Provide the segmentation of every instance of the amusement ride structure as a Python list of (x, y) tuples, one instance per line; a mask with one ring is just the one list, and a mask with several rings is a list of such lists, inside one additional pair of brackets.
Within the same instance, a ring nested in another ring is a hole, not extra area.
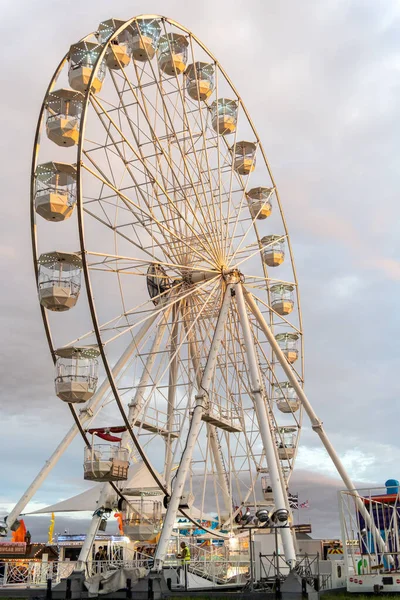
[[(108, 19), (98, 29), (70, 47), (51, 78), (39, 116), (32, 165), (31, 203), (33, 256), (43, 323), (55, 368), (55, 393), (69, 408), (73, 425), (9, 516), (2, 531), (11, 527), (74, 438), (80, 434), (85, 445), (84, 478), (102, 483), (97, 507), (78, 560), (78, 569), (88, 560), (94, 538), (107, 511), (120, 509), (125, 535), (139, 541), (158, 534), (154, 567), (161, 570), (177, 519), (180, 515), (202, 531), (224, 539), (233, 537), (245, 523), (278, 524), (287, 565), (296, 565), (296, 550), (287, 490), (296, 457), (304, 408), (349, 490), (355, 490), (303, 391), (303, 336), (298, 287), (290, 240), (279, 196), (260, 139), (239, 94), (216, 59), (190, 31), (168, 18), (146, 14), (129, 20)], [(152, 477), (152, 486), (127, 487), (129, 467), (142, 462)]]

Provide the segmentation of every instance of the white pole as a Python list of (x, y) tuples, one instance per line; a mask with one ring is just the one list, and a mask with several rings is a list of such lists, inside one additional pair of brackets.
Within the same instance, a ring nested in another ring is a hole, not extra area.
[[(159, 324), (153, 343), (142, 372), (141, 378), (136, 390), (134, 398), (129, 405), (128, 418), (130, 424), (133, 427), (145, 403), (145, 396), (151, 377), (154, 364), (159, 357), (158, 353), (163, 339), (168, 322), (170, 311), (168, 308), (164, 314), (162, 322)], [(135, 449), (130, 435), (129, 431), (125, 431), (122, 436), (121, 446), (129, 449), (131, 457)]]
[[(344, 483), (347, 489), (353, 494), (359, 511), (362, 515), (369, 528), (376, 533), (376, 528), (343, 464), (333, 447), (323, 427), (322, 421), (318, 418), (287, 360), (263, 316), (252, 295), (246, 290), (244, 290), (246, 302), (253, 313), (279, 361), (289, 381), (293, 387), (307, 414), (311, 422), (312, 429), (317, 433)], [(378, 532), (377, 541), (379, 548), (382, 552), (387, 552), (386, 544)]]
[[(232, 501), (230, 496), (224, 468), (218, 445), (217, 431), (215, 426), (208, 423), (206, 425), (207, 433), (218, 479), (220, 489), (222, 493), (224, 505), (228, 517), (231, 522), (232, 506)], [(189, 350), (190, 356), (196, 376), (198, 390), (200, 390), (201, 382), (201, 372), (198, 359), (197, 358), (197, 351), (196, 344), (192, 337), (192, 332), (188, 331), (186, 319), (184, 319), (184, 324), (189, 343)]]
[(178, 370), (178, 357), (176, 354), (178, 344), (179, 326), (179, 306), (175, 304), (173, 307), (172, 316), (173, 325), (172, 329), (171, 338), (169, 377), (168, 385), (167, 428), (165, 459), (164, 475), (167, 487), (169, 486), (172, 467), (173, 454), (172, 449), (173, 441), (171, 434), (174, 422), (174, 416), (176, 393), (176, 386)]
[[(74, 568), (74, 571), (79, 571), (84, 570), (86, 564), (94, 542), (101, 521), (102, 513), (93, 517), (80, 552), (78, 560)], [(115, 492), (109, 483), (105, 483), (101, 489), (97, 505), (96, 510), (103, 508), (111, 508), (111, 502)]]
[[(241, 282), (236, 287), (236, 299), (241, 327), (242, 329), (248, 363), (251, 389), (261, 436), (265, 452), (274, 498), (276, 514), (280, 512), (289, 516), (286, 506), (287, 502), (280, 477), (276, 456), (275, 441), (272, 436), (272, 427), (266, 405), (265, 394), (260, 376), (257, 358), (254, 346), (253, 335), (251, 330), (249, 321)], [(280, 529), (286, 562), (293, 569), (296, 562), (296, 555), (292, 533), (287, 522), (287, 526)]]
[[(132, 427), (144, 405), (145, 393), (150, 380), (154, 364), (158, 356), (158, 352), (164, 335), (167, 324), (167, 319), (170, 311), (168, 309), (165, 314), (163, 320), (159, 325), (138, 385), (136, 389), (135, 397), (129, 405), (128, 419)], [(96, 510), (92, 517), (92, 520), (86, 535), (85, 541), (81, 549), (75, 570), (80, 571), (88, 560), (101, 520), (103, 514), (98, 514)], [(107, 481), (102, 487), (97, 505), (97, 509), (107, 507), (111, 508), (116, 498), (116, 493)], [(133, 450), (130, 432), (126, 431), (122, 434), (121, 447), (128, 448), (131, 457)]]
[(176, 517), (188, 472), (190, 468), (191, 461), (195, 445), (202, 422), (202, 417), (204, 409), (207, 404), (209, 395), (209, 390), (214, 372), (216, 362), (225, 330), (225, 325), (229, 310), (231, 301), (231, 293), (232, 285), (230, 282), (226, 289), (223, 301), (218, 318), (212, 342), (198, 393), (195, 398), (196, 402), (193, 413), (184, 451), (181, 458), (171, 496), (169, 502), (155, 556), (155, 562), (154, 566), (156, 570), (161, 570), (175, 523)]
[[(39, 488), (73, 440), (79, 431), (78, 427), (74, 424), (28, 488), (10, 513), (7, 519), (7, 528), (10, 528)], [(122, 355), (113, 368), (113, 374), (116, 379), (122, 372), (130, 358), (158, 316), (158, 313), (143, 324)], [(80, 421), (82, 425), (91, 419), (96, 408), (108, 391), (110, 386), (108, 378), (106, 378), (92, 398), (80, 412)]]

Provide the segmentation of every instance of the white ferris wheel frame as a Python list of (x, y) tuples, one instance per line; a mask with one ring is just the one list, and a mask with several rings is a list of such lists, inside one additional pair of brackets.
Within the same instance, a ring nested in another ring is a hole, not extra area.
[[(355, 488), (325, 433), (321, 422), (315, 414), (303, 390), (304, 353), (301, 351), (301, 365), (299, 373), (289, 364), (274, 336), (271, 319), (268, 324), (260, 308), (259, 301), (244, 284), (238, 259), (233, 268), (220, 271), (220, 280), (225, 290), (206, 364), (197, 385), (203, 392), (196, 396), (196, 403), (192, 414), (187, 442), (179, 463), (173, 489), (169, 489), (164, 482), (169, 480), (172, 465), (171, 448), (167, 446), (167, 476), (163, 481), (155, 476), (158, 486), (170, 498), (155, 558), (156, 568), (161, 568), (179, 507), (179, 501), (186, 479), (194, 446), (204, 409), (204, 401), (210, 385), (229, 307), (235, 302), (245, 346), (245, 353), (249, 369), (250, 386), (273, 489), (276, 510), (288, 510), (287, 481), (283, 476), (272, 433), (273, 427), (266, 406), (265, 393), (257, 360), (254, 338), (249, 320), (249, 313), (270, 345), (274, 356), (293, 387), (311, 421), (313, 429), (319, 436), (348, 489), (355, 493)], [(134, 415), (140, 408), (140, 403), (126, 414), (119, 393), (117, 381), (126, 371), (132, 354), (140, 345), (156, 321), (163, 307), (155, 307), (153, 314), (144, 319), (132, 340), (112, 368), (106, 354), (100, 325), (97, 317), (90, 275), (89, 257), (99, 254), (88, 251), (85, 238), (82, 181), (83, 169), (94, 174), (83, 158), (87, 112), (90, 103), (104, 114), (108, 113), (101, 101), (88, 91), (84, 102), (78, 147), (77, 176), (77, 212), (82, 261), (89, 307), (95, 335), (105, 371), (106, 377), (95, 394), (78, 415), (73, 405), (69, 405), (75, 423), (10, 514), (8, 518), (8, 527), (12, 525), (79, 431), (88, 444), (84, 428), (108, 394), (114, 397), (127, 430), (124, 441), (134, 447), (154, 475), (154, 471), (150, 461), (133, 431)], [(273, 185), (289, 251), (296, 293), (299, 326), (298, 331), (302, 334), (302, 325), (297, 280), (288, 231), (276, 187), (262, 146), (250, 117), (233, 85), (217, 61), (209, 51), (189, 30), (172, 20), (155, 15), (141, 15), (128, 21), (114, 32), (99, 55), (88, 85), (89, 90), (96, 72), (112, 41), (130, 24), (140, 18), (156, 18), (183, 32), (209, 55), (235, 94), (251, 128)], [(38, 275), (38, 262), (36, 219), (34, 204), (34, 174), (38, 162), (39, 138), (44, 116), (45, 102), (68, 58), (67, 54), (58, 67), (47, 90), (40, 114), (36, 135), (32, 166), (31, 211), (33, 257), (36, 275)], [(86, 562), (99, 524), (100, 516), (94, 516), (81, 553), (78, 568)], [(286, 560), (292, 567), (296, 561), (296, 551), (290, 529), (282, 528), (282, 537)], [(55, 361), (55, 351), (46, 310), (41, 306), (42, 317), (51, 353)], [(201, 271), (194, 269), (193, 274), (206, 283), (212, 275), (212, 268)], [(104, 503), (110, 493), (115, 493), (109, 484), (104, 483), (98, 505)], [(129, 198), (104, 177), (103, 182), (123, 200), (131, 202)], [(124, 136), (116, 122), (108, 115), (109, 120), (115, 131)], [(264, 304), (272, 313), (267, 286), (268, 302)], [(147, 368), (143, 373), (144, 379), (151, 370)], [(265, 281), (269, 279), (263, 264)], [(166, 225), (158, 221), (158, 226), (165, 229)], [(173, 378), (173, 358), (171, 358), (171, 370)], [(359, 508), (364, 512), (362, 503), (359, 499)], [(156, 186), (162, 187), (162, 182), (156, 182)], [(160, 338), (154, 340), (154, 345), (160, 342)], [(171, 304), (170, 310), (174, 310), (175, 305)], [(301, 425), (301, 415), (299, 421), (299, 432)], [(173, 349), (171, 356), (177, 355)], [(294, 459), (290, 464), (293, 469)]]

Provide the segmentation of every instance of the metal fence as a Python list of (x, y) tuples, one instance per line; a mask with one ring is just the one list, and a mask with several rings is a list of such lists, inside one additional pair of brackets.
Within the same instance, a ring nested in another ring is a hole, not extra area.
[[(171, 588), (196, 587), (197, 576), (210, 582), (215, 586), (226, 584), (244, 584), (249, 580), (250, 566), (250, 561), (229, 561), (220, 557), (203, 553), (184, 565), (175, 560), (165, 564), (166, 576), (171, 578)], [(24, 561), (18, 559), (0, 563), (0, 587), (46, 587), (47, 582), (50, 578), (53, 586), (68, 577), (73, 571), (76, 565), (76, 561)], [(153, 566), (153, 557), (144, 557), (142, 558), (128, 561), (124, 560), (96, 561), (88, 562), (86, 566), (86, 576), (89, 577), (121, 568), (128, 569), (142, 567), (148, 570)]]

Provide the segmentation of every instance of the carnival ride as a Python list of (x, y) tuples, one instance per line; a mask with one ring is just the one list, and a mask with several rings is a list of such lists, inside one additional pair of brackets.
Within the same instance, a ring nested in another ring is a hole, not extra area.
[[(105, 512), (119, 505), (127, 533), (137, 538), (159, 533), (154, 567), (161, 570), (178, 513), (214, 536), (230, 538), (248, 521), (279, 524), (286, 562), (294, 567), (296, 557), (287, 492), (298, 446), (304, 408), (349, 490), (355, 490), (303, 391), (303, 336), (298, 287), (289, 235), (279, 196), (259, 137), (238, 92), (214, 56), (189, 30), (164, 16), (144, 15), (125, 21), (110, 19), (101, 23), (98, 29), (70, 47), (51, 78), (39, 116), (32, 162), (31, 203), (33, 257), (44, 328), (55, 365), (55, 392), (60, 400), (68, 403), (73, 425), (7, 519), (3, 532), (10, 528), (78, 433), (85, 443), (84, 478), (102, 483), (98, 504), (76, 567), (84, 566)], [(129, 465), (142, 460), (153, 480), (151, 488), (126, 488)], [(163, 517), (151, 498), (162, 496), (164, 506)], [(218, 525), (211, 531), (205, 523), (211, 511)], [(142, 513), (135, 497), (151, 507)], [(94, 444), (95, 434), (105, 443)]]

